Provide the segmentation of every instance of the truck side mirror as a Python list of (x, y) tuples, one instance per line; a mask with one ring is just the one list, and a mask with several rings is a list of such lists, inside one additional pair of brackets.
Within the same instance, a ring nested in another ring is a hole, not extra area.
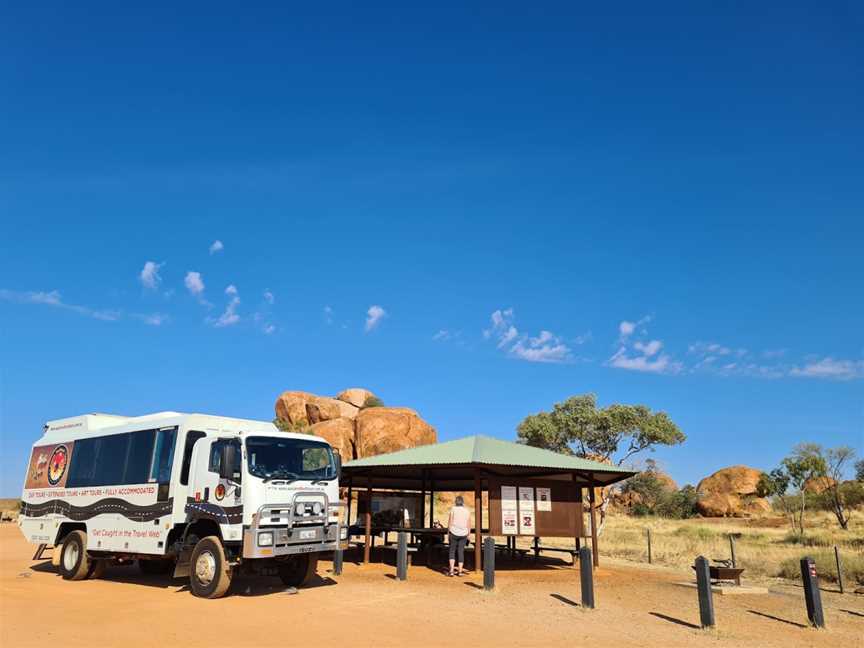
[(337, 480), (341, 478), (341, 474), (342, 462), (341, 453), (337, 450), (334, 449), (335, 477), (336, 475)]
[(234, 480), (234, 468), (236, 461), (236, 455), (237, 447), (232, 443), (226, 443), (221, 447), (220, 456), (220, 463), (219, 476), (223, 479)]

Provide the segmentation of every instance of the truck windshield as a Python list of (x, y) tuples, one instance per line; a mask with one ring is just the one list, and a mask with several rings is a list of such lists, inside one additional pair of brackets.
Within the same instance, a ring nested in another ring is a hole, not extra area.
[(335, 464), (331, 448), (326, 444), (315, 440), (293, 439), (254, 436), (246, 439), (249, 472), (253, 475), (268, 480), (331, 480), (337, 476)]

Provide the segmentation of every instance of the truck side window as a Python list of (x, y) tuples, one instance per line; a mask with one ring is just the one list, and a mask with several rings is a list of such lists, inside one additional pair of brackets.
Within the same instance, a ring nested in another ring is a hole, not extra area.
[(209, 461), (209, 472), (220, 473), (221, 451), (222, 447), (228, 444), (232, 444), (236, 446), (235, 465), (233, 469), (234, 477), (234, 481), (239, 482), (242, 470), (242, 463), (241, 448), (239, 442), (232, 440), (219, 440), (212, 444)]
[(170, 428), (157, 431), (156, 446), (153, 452), (153, 459), (150, 477), (150, 481), (164, 484), (170, 482), (171, 472), (173, 463), (176, 434), (177, 428)]
[(198, 431), (189, 431), (186, 436), (184, 448), (183, 460), (181, 470), (180, 483), (183, 485), (188, 485), (191, 458), (194, 445), (196, 441), (206, 436), (204, 432)]

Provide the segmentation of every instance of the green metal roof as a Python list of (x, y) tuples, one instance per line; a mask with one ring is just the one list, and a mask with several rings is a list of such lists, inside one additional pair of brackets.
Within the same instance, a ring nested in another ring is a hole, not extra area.
[(632, 473), (610, 465), (577, 457), (562, 454), (539, 448), (480, 435), (476, 435), (446, 442), (427, 445), (359, 459), (345, 463), (343, 467), (350, 472), (354, 469), (369, 468), (471, 464), (513, 466), (571, 471), (576, 470), (594, 473), (614, 473), (628, 476)]

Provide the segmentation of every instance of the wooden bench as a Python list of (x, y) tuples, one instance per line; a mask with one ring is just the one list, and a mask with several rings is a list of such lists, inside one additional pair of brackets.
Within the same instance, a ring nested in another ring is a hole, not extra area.
[(541, 551), (566, 553), (571, 555), (571, 559), (575, 565), (577, 553), (580, 553), (575, 549), (537, 545), (533, 547), (533, 549), (535, 556), (535, 560), (538, 559)]

